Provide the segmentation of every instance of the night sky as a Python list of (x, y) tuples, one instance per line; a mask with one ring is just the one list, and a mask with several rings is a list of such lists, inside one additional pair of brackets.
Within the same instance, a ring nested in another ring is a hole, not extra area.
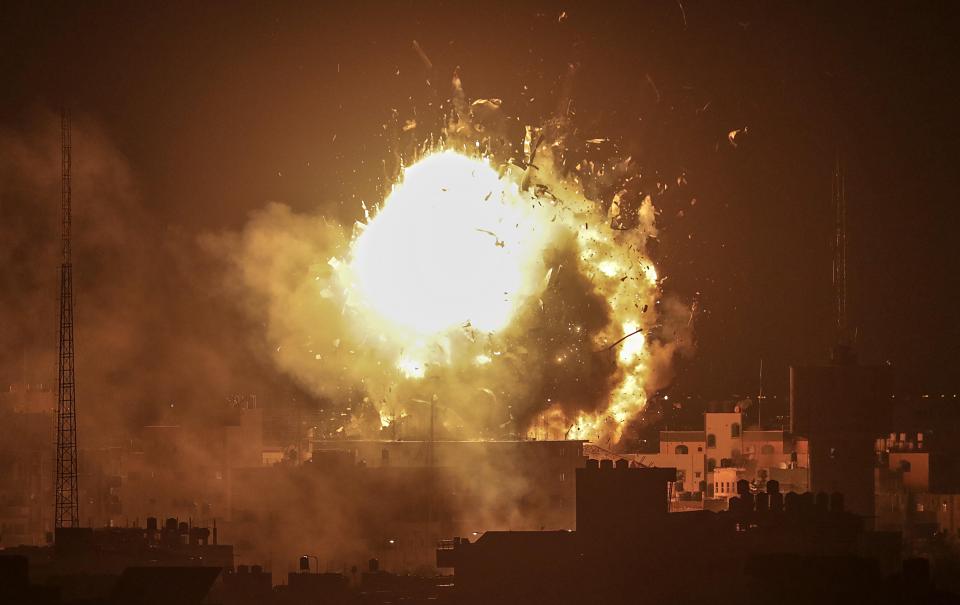
[[(832, 237), (831, 172), (838, 149), (847, 169), (850, 311), (862, 360), (893, 363), (901, 391), (957, 393), (958, 325), (957, 189), (959, 12), (948, 3), (709, 3), (672, 1), (637, 3), (411, 2), (399, 3), (174, 3), (136, 8), (133, 3), (6, 2), (0, 17), (0, 131), (8, 138), (46, 137), (53, 150), (57, 108), (65, 98), (82, 128), (93, 129), (126, 161), (139, 224), (151, 235), (126, 239), (144, 247), (167, 235), (191, 242), (203, 234), (241, 228), (250, 213), (275, 199), (305, 213), (319, 208), (342, 221), (360, 218), (360, 200), (377, 201), (387, 151), (383, 125), (395, 108), (403, 119), (422, 115), (433, 91), (411, 41), (417, 40), (434, 65), (442, 95), (457, 66), (468, 97), (502, 97), (507, 112), (535, 124), (553, 112), (568, 63), (580, 66), (573, 87), (575, 126), (587, 137), (610, 137), (635, 158), (647, 179), (675, 184), (681, 174), (687, 181), (659, 199), (661, 234), (654, 252), (666, 294), (698, 301), (697, 354), (678, 363), (673, 391), (715, 397), (755, 392), (762, 357), (769, 391), (785, 393), (788, 364), (825, 360), (833, 339), (831, 277)], [(16, 381), (20, 349), (55, 344), (55, 262), (12, 240), (10, 224), (29, 225), (33, 240), (56, 246), (56, 180), (47, 199), (26, 201), (8, 165), (0, 174), (0, 236), (0, 337), (0, 379)], [(148, 296), (157, 306), (206, 314), (219, 304), (209, 285), (165, 273), (162, 264), (146, 269), (159, 284)], [(122, 287), (136, 267), (109, 273), (109, 258), (85, 260), (78, 250), (77, 279), (83, 285), (84, 262)], [(243, 358), (247, 341), (223, 329), (208, 335), (227, 358)], [(79, 189), (74, 193), (78, 225), (98, 201)], [(48, 317), (16, 303), (45, 289)], [(161, 313), (144, 321), (145, 332), (180, 330)], [(50, 204), (52, 221), (27, 221), (32, 204)], [(261, 364), (257, 380), (284, 382)], [(85, 162), (79, 139), (74, 163)], [(731, 146), (728, 132), (742, 131)]]

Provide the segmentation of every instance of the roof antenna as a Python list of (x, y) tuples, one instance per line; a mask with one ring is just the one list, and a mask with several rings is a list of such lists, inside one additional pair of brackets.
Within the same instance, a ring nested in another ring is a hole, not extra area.
[(832, 183), (832, 198), (835, 209), (835, 222), (833, 272), (832, 279), (834, 292), (835, 340), (833, 355), (835, 362), (852, 363), (855, 356), (848, 323), (847, 310), (847, 233), (845, 185), (845, 177), (839, 151), (837, 151)]

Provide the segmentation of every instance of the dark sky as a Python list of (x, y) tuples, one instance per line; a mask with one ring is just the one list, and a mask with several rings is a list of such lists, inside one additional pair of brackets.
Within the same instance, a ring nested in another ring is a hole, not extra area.
[[(567, 63), (580, 65), (573, 89), (576, 125), (585, 135), (617, 139), (646, 173), (673, 183), (683, 173), (689, 184), (660, 199), (662, 233), (655, 253), (667, 293), (699, 301), (698, 353), (679, 366), (674, 389), (717, 397), (756, 391), (758, 361), (763, 357), (770, 390), (784, 392), (788, 363), (823, 360), (832, 342), (830, 175), (837, 148), (847, 167), (851, 322), (858, 330), (861, 358), (894, 363), (903, 389), (956, 392), (959, 344), (956, 163), (958, 155), (957, 12), (950, 3), (670, 2), (541, 4), (519, 2), (175, 3), (163, 4), (6, 2), (0, 18), (0, 129), (28, 136), (65, 97), (80, 121), (94, 125), (129, 164), (135, 190), (152, 231), (193, 235), (241, 227), (250, 212), (275, 199), (303, 211), (319, 208), (345, 220), (358, 217), (360, 199), (375, 200), (387, 144), (382, 131), (393, 107), (405, 118), (423, 111), (431, 96), (411, 40), (417, 40), (436, 66), (441, 92), (458, 65), (468, 97), (501, 97), (508, 112), (535, 123), (553, 111)], [(0, 272), (21, 273), (31, 258), (1, 258)], [(76, 191), (78, 221), (93, 200)], [(735, 148), (726, 140), (728, 131), (744, 128)], [(17, 297), (16, 280), (4, 279), (7, 297)], [(156, 300), (185, 296), (157, 287)], [(4, 323), (26, 321), (8, 308)], [(12, 213), (10, 199), (0, 199), (0, 211)]]

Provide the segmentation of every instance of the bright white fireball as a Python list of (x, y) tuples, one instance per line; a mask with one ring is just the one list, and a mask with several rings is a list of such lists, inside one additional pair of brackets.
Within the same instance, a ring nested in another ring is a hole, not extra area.
[(401, 182), (395, 186), (379, 211), (353, 242), (350, 262), (351, 288), (359, 303), (407, 336), (421, 337), (439, 334), (468, 324), (481, 331), (492, 332), (504, 328), (539, 280), (534, 275), (543, 271), (541, 253), (545, 234), (534, 198), (520, 190), (515, 181), (501, 177), (487, 160), (472, 158), (453, 151), (445, 151), (428, 156), (405, 169)]

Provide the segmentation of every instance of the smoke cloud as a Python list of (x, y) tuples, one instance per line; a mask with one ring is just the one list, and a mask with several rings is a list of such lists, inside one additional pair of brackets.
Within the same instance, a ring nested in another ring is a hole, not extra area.
[[(143, 425), (185, 416), (199, 418), (216, 415), (229, 394), (273, 387), (275, 370), (237, 343), (237, 334), (248, 332), (244, 316), (214, 287), (220, 264), (204, 252), (191, 230), (163, 224), (139, 191), (136, 175), (123, 155), (98, 125), (80, 114), (73, 120), (73, 238), (78, 414), (83, 447), (92, 447), (125, 437)], [(24, 126), (0, 128), (0, 259), (0, 381), (5, 385), (16, 383), (44, 384), (55, 392), (60, 245), (60, 146), (59, 115), (38, 110)]]
[[(658, 277), (646, 250), (648, 240), (657, 236), (652, 194), (638, 190), (631, 159), (597, 151), (602, 141), (576, 141), (563, 120), (550, 121), (544, 128), (529, 128), (522, 143), (509, 141), (499, 103), (481, 99), (469, 104), (455, 94), (455, 108), (441, 143), (429, 148), (407, 146), (407, 164), (438, 149), (481, 150), (500, 170), (502, 179), (518, 185), (528, 203), (543, 206), (545, 239), (532, 287), (509, 324), (501, 330), (482, 333), (469, 324), (443, 333), (424, 344), (392, 338), (380, 324), (357, 310), (355, 294), (341, 275), (351, 261), (356, 229), (329, 221), (321, 214), (298, 213), (279, 203), (252, 214), (243, 231), (205, 237), (203, 247), (226, 262), (225, 288), (262, 330), (273, 362), (313, 395), (333, 401), (335, 413), (317, 436), (425, 437), (429, 407), (436, 409), (438, 436), (461, 438), (506, 438), (526, 435), (534, 425), (547, 426), (541, 437), (590, 439), (613, 445), (642, 410), (648, 394), (669, 383), (672, 357), (692, 350), (691, 308), (671, 299), (661, 299)], [(405, 363), (415, 364), (416, 380), (397, 371)], [(374, 209), (365, 223), (378, 220)]]
[[(74, 119), (74, 238), (78, 396), (81, 447), (86, 450), (128, 439), (148, 424), (184, 424), (178, 457), (164, 460), (164, 470), (179, 478), (176, 485), (128, 486), (130, 496), (146, 501), (165, 490), (199, 498), (182, 510), (187, 515), (216, 490), (210, 477), (231, 464), (228, 447), (206, 428), (231, 423), (230, 395), (255, 392), (261, 401), (283, 406), (296, 399), (317, 404), (309, 436), (417, 439), (428, 435), (432, 408), (436, 438), (585, 438), (613, 447), (629, 433), (649, 394), (670, 382), (672, 357), (692, 349), (692, 312), (688, 305), (663, 295), (647, 249), (656, 236), (655, 193), (639, 187), (634, 165), (605, 142), (579, 141), (564, 117), (525, 131), (514, 127), (496, 100), (463, 100), (445, 128), (441, 144), (425, 147), (415, 131), (404, 132), (389, 151), (399, 160), (386, 179), (397, 180), (400, 167), (439, 147), (484, 154), (503, 177), (545, 210), (545, 242), (535, 263), (539, 271), (506, 327), (489, 334), (465, 325), (432, 342), (423, 378), (413, 380), (398, 374), (397, 361), (411, 347), (386, 335), (353, 304), (342, 277), (350, 262), (356, 226), (335, 222), (321, 209), (304, 213), (274, 202), (251, 214), (242, 230), (200, 233), (164, 222), (139, 188), (137, 174), (107, 134), (82, 115)], [(60, 154), (57, 115), (38, 111), (27, 126), (0, 128), (0, 381), (44, 383), (55, 390)], [(285, 557), (317, 544), (344, 560), (370, 553), (377, 528), (364, 524), (374, 518), (387, 527), (397, 511), (356, 507), (364, 499), (349, 494), (331, 501), (325, 519), (306, 529), (298, 518), (264, 525), (261, 533), (224, 537), (250, 541), (250, 555)], [(508, 460), (491, 460), (471, 465), (476, 482), (476, 529), (540, 527), (548, 503), (532, 504), (530, 484)], [(316, 478), (316, 490), (279, 475), (273, 493), (283, 508), (301, 508), (344, 486), (335, 479)], [(143, 514), (181, 514), (164, 506), (143, 504)], [(239, 507), (237, 516), (263, 517), (264, 509)], [(141, 514), (134, 501), (125, 504), (125, 513)]]

